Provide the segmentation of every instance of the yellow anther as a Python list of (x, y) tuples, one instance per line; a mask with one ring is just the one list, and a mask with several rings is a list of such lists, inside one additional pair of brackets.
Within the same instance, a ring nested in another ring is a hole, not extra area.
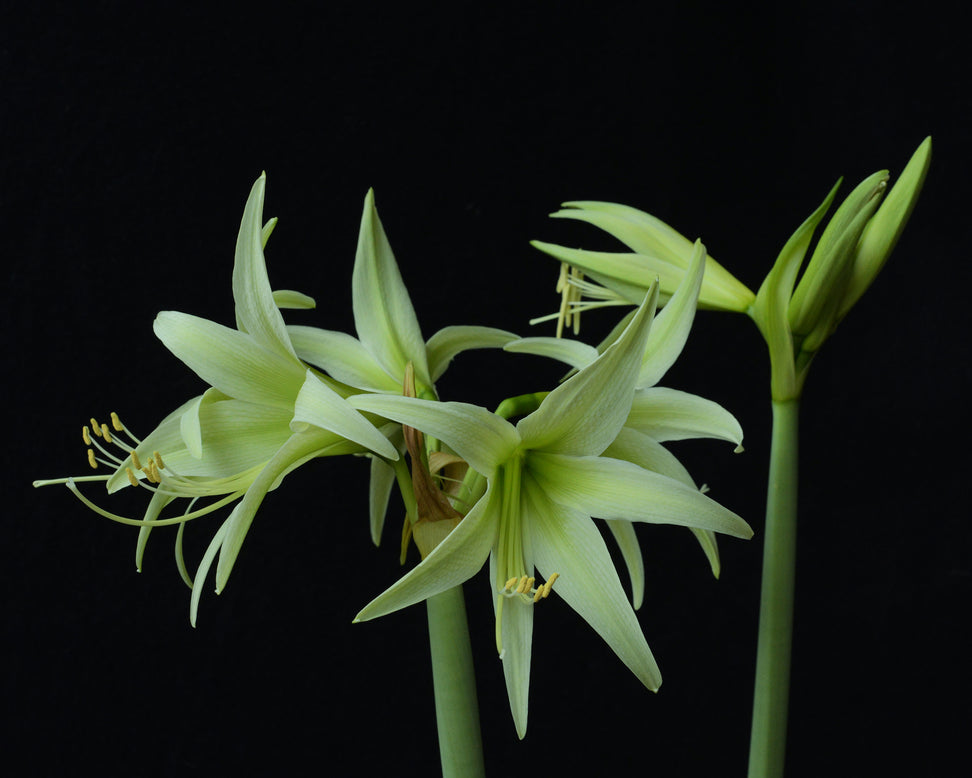
[(103, 423), (100, 425), (101, 433), (107, 443), (111, 444), (113, 441), (109, 430), (107, 424)]
[(520, 578), (518, 587), (517, 588), (517, 593), (525, 593), (530, 589), (529, 581), (528, 577), (525, 575)]
[(94, 450), (89, 448), (87, 451), (88, 461), (92, 469), (97, 469), (98, 466), (95, 458), (95, 454)]
[(164, 463), (158, 451), (154, 451), (153, 455), (158, 469), (161, 470), (165, 469)]
[(513, 588), (517, 583), (519, 579), (515, 577), (512, 577), (508, 580), (507, 580), (503, 588), (506, 591), (512, 591)]
[(542, 598), (548, 597), (555, 581), (559, 576), (560, 574), (555, 572), (550, 576), (541, 588), (542, 592)]
[(85, 425), (82, 430), (82, 436), (83, 440), (86, 445), (90, 446), (92, 442), (90, 437), (89, 430), (87, 425)]
[(139, 484), (138, 480), (133, 471), (130, 467), (126, 467), (126, 473), (128, 477), (129, 482), (134, 486), (138, 486)]
[(130, 452), (131, 460), (132, 458), (132, 463), (135, 469), (142, 470), (143, 468), (136, 451), (134, 449)]
[(116, 412), (111, 412), (110, 416), (112, 425), (115, 431), (123, 431), (124, 429)]
[(155, 462), (154, 459), (148, 459), (148, 475), (150, 480), (154, 483), (161, 483), (161, 478), (159, 474), (159, 471)]
[(90, 420), (91, 430), (96, 436), (101, 437), (101, 431), (99, 423), (92, 417)]

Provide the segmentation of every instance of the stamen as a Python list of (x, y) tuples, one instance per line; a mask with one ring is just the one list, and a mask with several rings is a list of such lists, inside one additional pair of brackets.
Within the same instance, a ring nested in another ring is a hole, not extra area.
[(508, 591), (512, 590), (512, 587), (516, 584), (519, 579), (514, 576), (507, 581), (503, 587), (504, 591)]
[(139, 486), (139, 482), (133, 471), (129, 466), (125, 468), (129, 481), (132, 486)]
[(153, 454), (156, 464), (159, 470), (164, 470), (165, 466), (159, 452), (155, 451)]
[(541, 588), (543, 592), (542, 598), (548, 597), (555, 581), (561, 574), (554, 572), (550, 576), (545, 583)]
[[(577, 268), (571, 268), (571, 272), (570, 283), (574, 292), (570, 295), (571, 302), (579, 302), (581, 298), (581, 293), (575, 284), (583, 280), (583, 273)], [(573, 320), (573, 332), (575, 336), (579, 335), (580, 325), (580, 310), (572, 310)]]
[(158, 468), (153, 458), (148, 461), (150, 472), (150, 479), (155, 483), (161, 483), (161, 479)]
[(95, 457), (95, 453), (92, 448), (87, 449), (88, 461), (92, 469), (97, 469), (97, 462)]
[(130, 453), (133, 465), (135, 469), (142, 470), (142, 465), (136, 451), (133, 449)]
[(93, 417), (88, 421), (90, 421), (91, 429), (94, 434), (99, 437), (101, 436), (101, 431), (99, 423)]
[(92, 443), (91, 438), (89, 432), (88, 426), (86, 424), (82, 430), (82, 434), (83, 442), (89, 447)]
[(115, 430), (119, 432), (124, 431), (124, 427), (121, 422), (116, 412), (111, 412), (110, 415), (112, 425)]
[(111, 444), (113, 441), (109, 430), (107, 424), (103, 423), (100, 426), (101, 434), (104, 438), (107, 443)]

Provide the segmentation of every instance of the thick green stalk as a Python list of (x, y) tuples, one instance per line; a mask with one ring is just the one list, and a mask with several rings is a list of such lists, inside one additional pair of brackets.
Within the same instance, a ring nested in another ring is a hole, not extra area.
[(443, 778), (477, 778), (485, 775), (474, 670), (463, 593), (461, 585), (428, 599), (427, 605), (438, 737)]
[(798, 426), (799, 398), (773, 402), (773, 425), (764, 545), (753, 714), (748, 778), (781, 778), (784, 769), (790, 672), (796, 550), (798, 463)]

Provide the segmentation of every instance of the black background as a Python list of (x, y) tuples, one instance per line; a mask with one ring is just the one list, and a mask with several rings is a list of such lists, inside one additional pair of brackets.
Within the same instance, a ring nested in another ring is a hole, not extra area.
[[(114, 409), (142, 433), (203, 385), (155, 340), (150, 325), (159, 309), (181, 310), (232, 324), (232, 249), (247, 191), (262, 169), (268, 172), (267, 214), (281, 217), (267, 254), (272, 284), (314, 294), (319, 308), (288, 320), (350, 331), (350, 277), (362, 197), (371, 186), (426, 336), (449, 323), (489, 324), (532, 334), (528, 318), (554, 310), (556, 265), (529, 247), (530, 238), (605, 249), (613, 244), (595, 230), (546, 218), (565, 199), (604, 199), (642, 207), (696, 238), (754, 290), (790, 233), (843, 174), (849, 186), (880, 167), (898, 173), (922, 138), (933, 133), (936, 150), (924, 194), (892, 261), (816, 362), (804, 395), (800, 535), (789, 776), (941, 774), (963, 755), (970, 722), (967, 635), (970, 583), (967, 481), (969, 282), (965, 182), (968, 177), (968, 72), (951, 3), (826, 2), (763, 9), (751, 4), (453, 4), (389, 11), (370, 5), (242, 7), (224, 15), (202, 6), (153, 11), (115, 3), (8, 5), (0, 31), (4, 396), (12, 434), (4, 448), (3, 750), (9, 774), (194, 775), (435, 775), (438, 767), (423, 608), (352, 627), (353, 614), (396, 578), (400, 507), (393, 504), (381, 549), (367, 539), (366, 465), (358, 460), (322, 460), (298, 471), (263, 504), (225, 594), (204, 596), (198, 629), (188, 627), (188, 594), (172, 563), (171, 533), (155, 532), (140, 576), (133, 569), (135, 531), (95, 517), (61, 489), (31, 490), (30, 480), (85, 472), (79, 426)], [(746, 763), (769, 425), (768, 368), (761, 339), (745, 317), (702, 313), (682, 358), (663, 383), (715, 399), (737, 414), (746, 432), (746, 454), (706, 440), (674, 447), (696, 477), (757, 529), (753, 542), (723, 541), (723, 579), (714, 581), (689, 532), (665, 527), (640, 527), (649, 577), (641, 621), (666, 680), (658, 695), (646, 692), (593, 631), (554, 596), (537, 615), (529, 733), (517, 742), (492, 641), (492, 608), (483, 573), (467, 587), (489, 773), (578, 774), (589, 759), (596, 775), (743, 775)], [(507, 395), (547, 387), (560, 372), (538, 360), (493, 354), (462, 356), (439, 385), (444, 397), (492, 405)], [(188, 555), (197, 560), (216, 523), (187, 529)], [(593, 340), (614, 322), (610, 313), (588, 317), (585, 335)]]

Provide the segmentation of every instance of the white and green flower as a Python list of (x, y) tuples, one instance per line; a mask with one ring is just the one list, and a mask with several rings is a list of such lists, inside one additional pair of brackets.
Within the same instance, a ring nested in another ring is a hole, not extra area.
[[(335, 380), (360, 392), (402, 394), (407, 367), (411, 364), (417, 396), (429, 399), (437, 398), (435, 385), (455, 356), (467, 350), (502, 347), (518, 338), (514, 333), (486, 326), (447, 326), (425, 340), (375, 204), (373, 191), (369, 190), (365, 198), (352, 278), (352, 303), (357, 337), (342, 332), (298, 325), (287, 326), (287, 332), (300, 359), (324, 371)], [(369, 505), (371, 536), (375, 545), (379, 543), (395, 473), (383, 458), (372, 457)], [(400, 437), (400, 433), (389, 427), (389, 433)]]
[[(331, 387), (333, 382), (308, 367), (296, 354), (277, 304), (306, 306), (314, 303), (296, 292), (271, 292), (262, 249), (275, 223), (262, 224), (265, 176), (259, 177), (249, 194), (237, 242), (233, 278), (237, 329), (183, 313), (161, 312), (155, 321), (155, 333), (171, 351), (211, 386), (207, 391), (176, 409), (144, 440), (137, 439), (112, 413), (112, 427), (94, 420), (83, 430), (90, 466), (107, 465), (110, 474), (34, 482), (35, 486), (63, 483), (93, 510), (109, 518), (142, 527), (135, 555), (138, 567), (150, 529), (167, 524), (181, 524), (176, 543), (180, 571), (193, 589), (191, 617), (195, 622), (201, 583), (218, 551), (217, 592), (225, 586), (255, 513), (267, 492), (276, 487), (287, 473), (312, 458), (336, 454), (373, 452), (391, 461), (399, 456), (386, 437)], [(216, 533), (192, 581), (187, 574), (180, 550), (184, 523), (239, 500), (237, 505)], [(125, 518), (97, 506), (79, 492), (78, 482), (105, 481), (109, 494), (129, 485), (148, 489), (153, 494), (142, 520)], [(160, 519), (165, 506), (180, 497), (191, 500), (184, 514)], [(215, 500), (197, 509), (199, 499)]]
[[(657, 298), (655, 290), (645, 298), (629, 325), (611, 347), (544, 398), (537, 409), (514, 425), (478, 406), (383, 395), (358, 395), (348, 399), (353, 406), (418, 429), (444, 442), (486, 480), (486, 491), (455, 529), (416, 567), (358, 613), (357, 621), (372, 619), (426, 599), (470, 579), (490, 559), (489, 585), (496, 612), (496, 637), (517, 732), (522, 737), (526, 731), (534, 604), (549, 595), (556, 579), (556, 590), (604, 639), (647, 688), (657, 689), (662, 678), (592, 516), (615, 521), (679, 524), (748, 538), (752, 532), (743, 520), (682, 481), (605, 454), (628, 420)], [(537, 572), (546, 580), (538, 585)]]
[[(649, 332), (637, 377), (630, 411), (618, 436), (604, 453), (608, 456), (625, 460), (696, 487), (686, 470), (662, 444), (671, 441), (702, 438), (725, 440), (734, 443), (738, 451), (742, 450), (743, 431), (735, 417), (715, 402), (683, 391), (657, 386), (683, 350), (694, 319), (697, 300), (709, 265), (704, 245), (696, 241), (685, 272), (669, 296), (668, 304), (656, 315)], [(506, 345), (506, 351), (544, 356), (562, 361), (577, 370), (589, 365), (615, 340), (631, 320), (633, 311), (598, 348), (573, 340), (544, 337), (523, 338)], [(643, 600), (644, 567), (634, 530), (629, 522), (609, 521), (608, 525), (622, 552), (632, 584), (634, 605), (637, 610)], [(707, 556), (714, 575), (718, 577), (721, 566), (714, 532), (696, 527), (690, 527)]]

